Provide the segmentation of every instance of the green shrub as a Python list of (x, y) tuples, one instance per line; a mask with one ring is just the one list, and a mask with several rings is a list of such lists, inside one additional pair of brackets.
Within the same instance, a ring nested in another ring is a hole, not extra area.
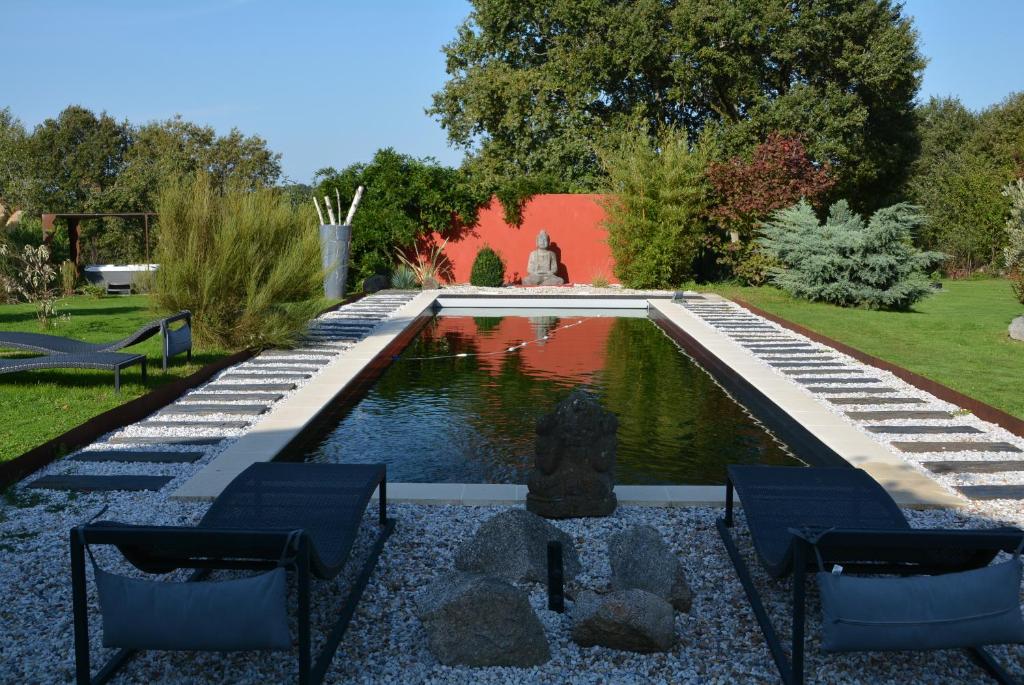
[(485, 245), (477, 253), (471, 270), (470, 283), (475, 286), (490, 287), (500, 287), (504, 284), (505, 263), (493, 249)]
[(595, 273), (591, 280), (591, 286), (598, 288), (604, 288), (610, 286), (610, 280), (608, 276), (603, 272)]
[(156, 205), (160, 218), (154, 295), (157, 303), (168, 310), (191, 309), (197, 342), (227, 349), (260, 348), (291, 345), (323, 304), (319, 241), (314, 219), (305, 208), (295, 208), (284, 193), (273, 189), (217, 191), (211, 178), (203, 174), (163, 185)]
[(89, 284), (82, 286), (82, 293), (85, 295), (95, 299), (101, 299), (107, 296), (106, 289), (103, 285)]
[(396, 289), (403, 290), (415, 289), (419, 287), (419, 282), (415, 271), (410, 267), (404, 264), (399, 264), (394, 270), (391, 277), (391, 286)]
[(1011, 204), (1010, 215), (1006, 222), (1007, 246), (1004, 250), (1004, 257), (1014, 293), (1020, 302), (1024, 305), (1024, 179), (1018, 179), (1004, 188), (1003, 193), (1009, 199)]
[(901, 203), (877, 210), (867, 222), (852, 212), (844, 200), (832, 205), (825, 223), (821, 225), (810, 204), (802, 201), (791, 208), (777, 212), (762, 230), (761, 248), (781, 266), (772, 269), (772, 282), (795, 297), (829, 302), (843, 306), (863, 305), (872, 308), (905, 309), (931, 292), (926, 272), (944, 257), (941, 253), (920, 251), (912, 246), (912, 232), (923, 220), (916, 206)]
[(73, 295), (77, 284), (78, 276), (78, 271), (76, 265), (68, 259), (61, 263), (60, 269), (60, 273), (62, 288), (62, 294), (65, 296)]

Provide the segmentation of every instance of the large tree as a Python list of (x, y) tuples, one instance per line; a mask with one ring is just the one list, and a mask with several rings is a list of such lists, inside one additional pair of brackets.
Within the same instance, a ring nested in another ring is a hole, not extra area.
[(449, 80), (435, 96), (429, 112), (438, 117), (452, 142), (472, 151), (468, 166), (480, 175), (506, 179), (535, 174), (557, 179), (565, 190), (587, 190), (599, 186), (601, 174), (594, 147), (609, 132), (645, 122), (652, 137), (663, 126), (684, 126), (693, 140), (705, 126), (720, 127), (723, 150), (729, 154), (743, 153), (773, 131), (802, 135), (814, 160), (831, 163), (837, 178), (837, 192), (866, 207), (884, 203), (902, 184), (905, 167), (915, 152), (912, 111), (924, 62), (917, 49), (916, 34), (900, 3), (889, 0), (541, 0), (473, 0), (474, 9), (445, 50)]
[(23, 210), (28, 200), (29, 191), (27, 149), (27, 134), (21, 122), (13, 116), (9, 108), (2, 108), (0, 112), (0, 229), (17, 222), (19, 210)]

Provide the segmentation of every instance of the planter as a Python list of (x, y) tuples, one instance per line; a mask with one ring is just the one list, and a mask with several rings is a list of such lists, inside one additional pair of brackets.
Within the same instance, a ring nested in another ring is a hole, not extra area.
[(351, 233), (351, 225), (326, 224), (319, 227), (322, 261), (322, 265), (324, 272), (324, 296), (329, 299), (341, 299), (344, 295), (345, 286), (347, 278)]

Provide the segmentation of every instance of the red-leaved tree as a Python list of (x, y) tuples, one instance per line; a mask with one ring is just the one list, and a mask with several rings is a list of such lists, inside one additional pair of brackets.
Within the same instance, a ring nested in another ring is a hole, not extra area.
[(740, 236), (748, 237), (758, 223), (767, 218), (773, 211), (791, 206), (804, 198), (813, 205), (827, 193), (835, 183), (828, 162), (819, 165), (811, 160), (800, 138), (773, 132), (753, 150), (750, 159), (735, 157), (728, 161), (709, 165), (708, 174), (720, 202), (710, 214), (732, 233), (734, 241)]

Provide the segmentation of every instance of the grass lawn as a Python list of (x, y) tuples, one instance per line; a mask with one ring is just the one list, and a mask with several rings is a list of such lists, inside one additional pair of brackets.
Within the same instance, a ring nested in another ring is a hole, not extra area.
[(702, 288), (730, 297), (739, 297), (764, 310), (941, 383), (1016, 416), (1024, 418), (1024, 342), (1013, 341), (1006, 333), (1011, 319), (1024, 313), (1024, 306), (1017, 302), (1004, 279), (943, 281), (944, 289), (920, 302), (910, 312), (893, 312), (843, 308), (827, 304), (797, 300), (774, 288), (756, 288), (717, 286)]
[[(220, 351), (196, 351), (191, 363), (186, 363), (184, 354), (174, 358), (167, 373), (161, 372), (160, 335), (124, 351), (147, 354), (149, 368), (148, 383), (141, 384), (140, 367), (134, 365), (123, 372), (121, 394), (113, 392), (113, 372), (94, 370), (42, 370), (0, 375), (0, 461), (11, 459), (82, 423), (87, 419), (142, 395), (152, 388), (188, 375), (225, 354)], [(116, 340), (129, 334), (145, 323), (159, 317), (146, 296), (123, 296), (100, 298), (77, 296), (61, 300), (58, 305), (59, 314), (71, 317), (58, 319), (47, 329), (42, 329), (36, 319), (34, 305), (0, 305), (0, 330), (39, 332), (97, 342)], [(0, 350), (2, 357), (34, 356), (30, 353)]]

